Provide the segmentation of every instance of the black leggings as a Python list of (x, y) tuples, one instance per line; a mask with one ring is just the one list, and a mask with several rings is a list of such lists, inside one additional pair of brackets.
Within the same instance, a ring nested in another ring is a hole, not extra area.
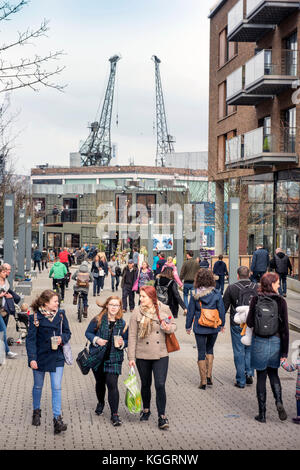
[(266, 391), (266, 381), (268, 375), (270, 382), (272, 390), (274, 385), (279, 384), (280, 387), (281, 385), (280, 380), (278, 374), (278, 369), (276, 369), (268, 367), (267, 369), (261, 371), (257, 370), (257, 384), (256, 391), (257, 389), (257, 394), (264, 394)]
[(152, 360), (136, 359), (136, 364), (141, 380), (141, 392), (143, 404), (143, 409), (150, 409), (151, 395), (152, 373), (153, 372), (155, 384), (156, 394), (156, 404), (159, 417), (160, 415), (165, 415), (166, 401), (166, 397), (165, 384), (167, 376), (169, 357), (167, 356), (157, 360)]
[(108, 400), (111, 411), (111, 414), (117, 414), (119, 405), (119, 398), (118, 381), (119, 375), (117, 374), (108, 373), (104, 372), (103, 365), (98, 368), (96, 372), (93, 371), (96, 381), (96, 392), (97, 398), (99, 403), (104, 404), (106, 390), (105, 387), (106, 384), (108, 391)]

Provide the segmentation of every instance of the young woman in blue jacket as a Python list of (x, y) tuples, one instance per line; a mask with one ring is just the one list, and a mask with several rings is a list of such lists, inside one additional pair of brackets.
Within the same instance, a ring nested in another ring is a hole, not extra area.
[[(61, 409), (61, 385), (65, 361), (62, 346), (70, 340), (71, 334), (66, 316), (65, 311), (58, 308), (59, 302), (57, 294), (54, 291), (46, 290), (33, 302), (31, 306), (33, 313), (29, 318), (29, 328), (26, 340), (26, 346), (28, 358), (28, 365), (33, 371), (34, 384), (32, 393), (33, 397), (33, 413), (32, 424), (36, 426), (40, 425), (41, 410), (40, 405), (45, 374), (46, 372), (50, 372), (52, 395), (52, 407), (53, 413), (54, 433), (57, 434), (67, 429), (67, 425), (63, 423)], [(53, 340), (51, 339), (53, 336), (57, 337), (58, 348), (54, 349), (55, 345), (52, 345)]]
[[(213, 274), (209, 269), (200, 269), (196, 275), (194, 283), (194, 290), (189, 303), (186, 320), (186, 332), (191, 335), (192, 325), (194, 324), (193, 329), (196, 340), (198, 352), (198, 365), (201, 382), (198, 388), (205, 390), (207, 385), (212, 385), (212, 371), (214, 355), (213, 350), (219, 332), (224, 331), (225, 321), (225, 310), (221, 294), (215, 287), (215, 282)], [(201, 326), (199, 322), (201, 315), (201, 311), (203, 308), (211, 310), (217, 310), (221, 321), (220, 326), (213, 328), (205, 326)]]
[(95, 412), (98, 416), (103, 413), (105, 397), (106, 385), (108, 390), (108, 398), (111, 414), (111, 421), (114, 426), (120, 426), (122, 423), (118, 413), (119, 401), (118, 378), (122, 371), (122, 365), (124, 358), (124, 354), (123, 349), (128, 345), (128, 332), (126, 323), (123, 319), (123, 313), (122, 302), (120, 298), (116, 296), (110, 296), (103, 305), (97, 302), (97, 305), (101, 307), (101, 311), (90, 323), (86, 331), (85, 336), (91, 342), (90, 349), (91, 353), (97, 348), (105, 346), (106, 348), (104, 359), (96, 371), (93, 370), (96, 382), (96, 392), (98, 403)]

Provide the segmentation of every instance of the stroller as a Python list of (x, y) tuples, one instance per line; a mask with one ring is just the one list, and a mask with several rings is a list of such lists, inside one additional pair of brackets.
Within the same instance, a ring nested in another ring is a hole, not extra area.
[(15, 341), (15, 339), (11, 337), (7, 338), (7, 343), (10, 347), (14, 344), (18, 344), (19, 345), (23, 344), (24, 340), (26, 337), (28, 333), (29, 323), (29, 317), (27, 313), (21, 312), (21, 311), (20, 307), (16, 304), (15, 305), (15, 313), (14, 317), (16, 322), (16, 330), (18, 333), (18, 337)]

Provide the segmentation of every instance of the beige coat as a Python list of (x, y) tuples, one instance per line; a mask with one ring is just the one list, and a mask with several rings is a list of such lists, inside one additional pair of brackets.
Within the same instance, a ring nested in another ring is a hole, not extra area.
[[(135, 359), (158, 360), (163, 357), (168, 356), (165, 339), (165, 332), (161, 329), (159, 320), (155, 321), (150, 335), (142, 339), (138, 338), (139, 323), (143, 317), (138, 306), (132, 313), (129, 324), (128, 356), (129, 361), (135, 361)], [(170, 333), (175, 332), (177, 327), (173, 317), (168, 307), (162, 304), (159, 304), (159, 312), (161, 320), (170, 316), (172, 316)]]

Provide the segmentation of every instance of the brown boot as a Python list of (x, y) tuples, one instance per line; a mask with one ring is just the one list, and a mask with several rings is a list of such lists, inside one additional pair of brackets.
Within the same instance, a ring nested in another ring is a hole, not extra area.
[(77, 303), (78, 293), (74, 293), (73, 296), (73, 305), (77, 305)]
[(212, 380), (212, 371), (213, 365), (214, 355), (210, 354), (207, 354), (206, 356), (206, 360), (207, 378), (207, 385), (213, 385)]
[(206, 389), (207, 379), (206, 364), (206, 360), (200, 360), (202, 361), (198, 361), (198, 365), (201, 382), (198, 388), (205, 390)]
[(84, 307), (83, 310), (83, 317), (86, 318), (87, 318), (88, 314), (88, 307)]

